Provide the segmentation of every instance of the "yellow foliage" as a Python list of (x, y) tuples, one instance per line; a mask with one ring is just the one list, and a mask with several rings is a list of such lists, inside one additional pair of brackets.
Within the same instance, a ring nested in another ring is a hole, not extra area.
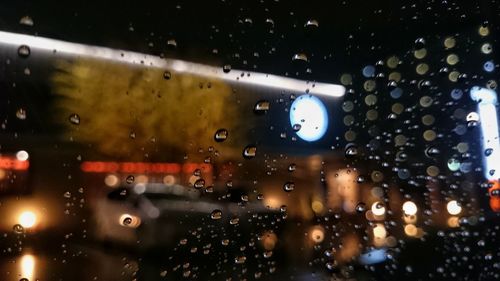
[[(235, 107), (231, 106), (232, 100), (231, 87), (222, 81), (216, 81), (185, 74), (171, 72), (171, 79), (164, 79), (164, 70), (145, 66), (139, 67), (105, 61), (86, 59), (79, 59), (72, 62), (64, 61), (58, 63), (57, 71), (52, 77), (54, 92), (61, 97), (56, 102), (57, 119), (64, 124), (67, 136), (71, 136), (75, 141), (86, 144), (91, 144), (102, 154), (118, 158), (134, 160), (145, 160), (145, 149), (154, 145), (159, 153), (166, 151), (173, 155), (164, 155), (161, 159), (177, 159), (186, 153), (190, 153), (202, 148), (206, 151), (209, 146), (215, 145), (214, 134), (220, 128), (231, 130), (235, 127), (238, 119)], [(79, 114), (80, 124), (76, 125), (69, 122), (67, 117), (72, 114)], [(227, 145), (222, 145), (216, 149), (225, 151), (226, 156), (233, 154)]]

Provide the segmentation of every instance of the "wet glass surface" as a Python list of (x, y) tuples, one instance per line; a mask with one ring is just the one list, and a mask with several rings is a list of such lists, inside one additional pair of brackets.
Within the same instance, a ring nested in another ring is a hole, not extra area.
[(0, 281), (56, 280), (499, 280), (500, 262), (498, 231), (500, 227), (500, 157), (497, 54), (500, 5), (495, 1), (386, 1), (382, 3), (359, 1), (246, 1), (147, 1), (139, 3), (70, 3), (23, 1), (0, 4)]

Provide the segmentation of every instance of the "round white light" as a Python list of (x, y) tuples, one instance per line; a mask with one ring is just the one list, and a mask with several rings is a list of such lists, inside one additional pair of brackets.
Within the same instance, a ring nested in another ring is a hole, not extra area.
[(376, 216), (380, 216), (384, 215), (386, 210), (383, 204), (379, 202), (376, 202), (372, 204), (371, 209), (372, 213)]
[(402, 206), (402, 209), (405, 215), (414, 215), (416, 214), (418, 209), (416, 204), (414, 202), (410, 201), (406, 201)]
[(323, 137), (326, 132), (328, 124), (328, 114), (326, 108), (319, 98), (309, 95), (301, 95), (292, 103), (290, 113), (290, 122), (299, 137), (304, 140), (310, 142), (318, 140)]
[(28, 160), (29, 156), (29, 155), (26, 151), (22, 150), (16, 153), (16, 156), (17, 160), (21, 161), (25, 161)]
[(21, 214), (19, 217), (19, 224), (25, 228), (30, 228), (34, 226), (36, 222), (36, 216), (33, 212), (29, 211), (26, 211), (22, 213)]
[(455, 215), (459, 214), (462, 210), (461, 206), (459, 206), (457, 201), (456, 200), (452, 200), (447, 203), (447, 210), (449, 214), (454, 215)]

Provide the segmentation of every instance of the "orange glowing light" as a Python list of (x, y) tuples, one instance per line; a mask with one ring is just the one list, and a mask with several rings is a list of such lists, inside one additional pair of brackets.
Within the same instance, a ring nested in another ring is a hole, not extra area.
[(196, 169), (200, 169), (203, 172), (211, 172), (213, 168), (212, 165), (203, 163), (187, 163), (183, 164), (173, 163), (158, 163), (136, 162), (114, 162), (92, 161), (86, 161), (81, 164), (81, 171), (88, 173), (160, 173), (177, 174), (181, 172), (188, 173), (193, 173)]
[(500, 196), (493, 194), (496, 193), (500, 193), (500, 184), (499, 180), (490, 181), (490, 183), (494, 184), (489, 189), (490, 199), (489, 201), (491, 210), (495, 212), (500, 212)]
[(27, 160), (18, 160), (18, 159), (14, 157), (3, 156), (1, 157), (0, 158), (0, 169), (13, 170), (27, 170), (29, 167), (29, 161)]

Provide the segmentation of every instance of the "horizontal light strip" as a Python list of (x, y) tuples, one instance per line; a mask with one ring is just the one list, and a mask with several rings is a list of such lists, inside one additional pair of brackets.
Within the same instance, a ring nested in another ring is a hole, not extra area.
[(133, 64), (138, 66), (151, 67), (172, 70), (176, 72), (191, 74), (204, 77), (215, 78), (230, 82), (238, 80), (239, 83), (279, 89), (297, 93), (309, 91), (310, 94), (322, 95), (332, 97), (339, 97), (343, 96), (345, 92), (345, 88), (341, 85), (316, 82), (311, 82), (269, 74), (232, 69), (229, 73), (224, 73), (221, 67), (216, 67), (173, 59), (163, 59), (159, 57), (140, 53), (68, 42), (46, 38), (14, 33), (0, 31), (0, 44), (6, 44), (18, 46), (25, 45), (29, 46), (32, 53), (41, 50), (51, 52), (56, 51), (60, 54), (64, 54), (72, 56), (93, 58), (123, 63)]
[(128, 173), (132, 174), (141, 173), (161, 173), (176, 174), (181, 172), (181, 171), (187, 174), (193, 173), (196, 169), (200, 169), (204, 173), (211, 173), (213, 168), (212, 165), (203, 163), (186, 163), (182, 164), (174, 163), (160, 163), (138, 162), (114, 162), (92, 161), (84, 161), (80, 167), (83, 172), (92, 173)]

